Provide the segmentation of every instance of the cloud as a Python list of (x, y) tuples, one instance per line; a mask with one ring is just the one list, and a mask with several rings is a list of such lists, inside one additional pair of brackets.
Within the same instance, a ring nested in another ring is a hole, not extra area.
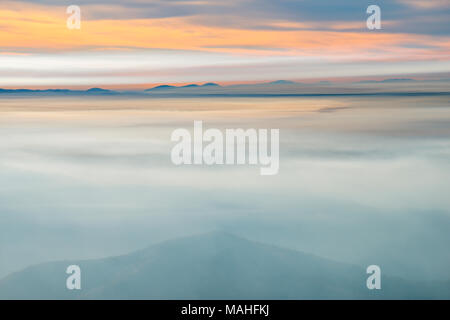
[[(450, 48), (448, 13), (437, 6), (423, 9), (404, 1), (381, 1), (383, 29), (372, 32), (365, 29), (366, 3), (350, 0), (341, 1), (243, 0), (220, 1), (216, 0), (198, 1), (116, 1), (86, 0), (77, 2), (82, 8), (82, 30), (67, 30), (66, 22), (65, 2), (46, 0), (35, 1), (5, 2), (0, 3), (0, 62), (1, 70), (0, 83), (4, 86), (59, 83), (81, 84), (84, 76), (98, 84), (165, 82), (204, 81), (234, 81), (242, 77), (242, 70), (247, 69), (253, 77), (246, 80), (258, 80), (284, 78), (299, 78), (309, 71), (311, 78), (332, 75), (361, 75), (352, 66), (343, 68), (350, 60), (368, 74), (379, 73), (368, 64), (362, 66), (359, 61), (384, 61), (389, 63), (377, 69), (389, 72), (390, 62), (417, 61), (409, 73), (422, 73), (430, 61), (448, 61)], [(303, 59), (311, 58), (326, 62), (322, 68), (330, 67), (329, 60), (335, 63), (328, 73), (313, 71)], [(396, 73), (406, 72), (399, 64), (394, 67)], [(98, 60), (96, 52), (103, 52), (104, 60)], [(441, 71), (448, 71), (445, 62)], [(125, 53), (123, 59), (116, 53)], [(62, 64), (58, 57), (68, 61)], [(47, 60), (50, 53), (52, 61)]]
[(442, 9), (444, 8), (449, 9), (450, 7), (450, 3), (446, 0), (398, 0), (402, 3), (409, 6), (420, 9)]
[[(302, 23), (321, 22), (319, 29), (328, 29), (329, 21), (350, 22), (363, 22), (367, 19), (366, 8), (370, 3), (357, 0), (332, 1), (328, 0), (306, 0), (302, 1), (290, 0), (227, 0), (202, 0), (198, 1), (180, 0), (133, 0), (125, 2), (118, 0), (81, 0), (76, 3), (83, 8), (83, 15), (85, 19), (92, 20), (114, 19), (121, 20), (144, 19), (153, 19), (175, 17), (190, 17), (195, 18), (197, 22), (207, 25), (219, 25), (225, 27), (247, 28), (251, 27), (256, 28), (263, 26), (269, 28), (271, 23), (279, 21)], [(383, 20), (395, 20), (399, 26), (415, 27), (413, 21), (428, 19), (429, 23), (413, 29), (410, 33), (434, 34), (439, 31), (443, 32), (449, 28), (447, 23), (450, 7), (445, 0), (424, 1), (420, 0), (401, 0), (395, 1), (381, 0), (376, 3), (381, 7)], [(22, 4), (38, 4), (46, 6), (62, 6), (72, 4), (54, 0), (30, 0), (22, 2)], [(408, 32), (407, 27), (402, 27), (397, 31)]]

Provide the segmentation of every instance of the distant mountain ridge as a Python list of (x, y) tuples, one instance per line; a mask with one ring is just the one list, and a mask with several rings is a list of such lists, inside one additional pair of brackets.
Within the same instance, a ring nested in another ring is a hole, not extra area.
[(375, 83), (394, 83), (409, 82), (413, 82), (417, 81), (417, 80), (409, 78), (388, 78), (390, 79), (376, 80), (365, 80), (357, 82), (358, 83), (368, 83), (366, 84)]
[(42, 94), (55, 94), (78, 95), (102, 95), (119, 94), (119, 92), (111, 90), (99, 88), (91, 88), (87, 90), (82, 90), (60, 89), (45, 89), (41, 90), (37, 89), (38, 90), (28, 89), (4, 89), (0, 88), (0, 94), (4, 93), (8, 94), (37, 94), (35, 93)]
[(27, 96), (108, 96), (119, 95), (127, 97), (189, 97), (202, 96), (235, 97), (295, 96), (348, 95), (383, 95), (398, 94), (402, 95), (415, 94), (424, 95), (449, 94), (448, 85), (449, 80), (442, 81), (432, 80), (419, 80), (404, 78), (391, 78), (382, 80), (367, 80), (356, 82), (343, 83), (323, 81), (311, 83), (296, 82), (287, 80), (278, 80), (270, 82), (248, 84), (235, 84), (223, 86), (213, 82), (209, 82), (202, 84), (191, 83), (191, 84), (177, 86), (165, 84), (142, 90), (119, 91), (100, 88), (91, 88), (86, 90), (54, 89), (35, 90), (31, 89), (0, 89), (0, 95)]
[[(381, 299), (425, 299), (449, 297), (449, 283), (437, 287), (431, 287), (409, 283), (401, 279), (382, 276), (382, 290), (367, 290), (366, 285), (367, 274), (363, 268), (344, 264), (300, 252), (254, 242), (224, 233), (216, 232), (203, 235), (183, 238), (164, 242), (127, 255), (93, 260), (52, 262), (30, 267), (0, 280), (0, 299)], [(80, 265), (82, 277), (82, 289), (70, 291), (65, 288), (67, 265)]]
[(267, 84), (276, 85), (283, 85), (298, 84), (297, 82), (286, 80), (278, 80), (270, 82)]
[(144, 90), (144, 91), (148, 92), (149, 91), (159, 90), (168, 89), (175, 89), (192, 88), (211, 87), (221, 87), (220, 85), (215, 83), (210, 82), (202, 85), (194, 84), (189, 84), (181, 86), (166, 85), (162, 85), (156, 86), (155, 87)]

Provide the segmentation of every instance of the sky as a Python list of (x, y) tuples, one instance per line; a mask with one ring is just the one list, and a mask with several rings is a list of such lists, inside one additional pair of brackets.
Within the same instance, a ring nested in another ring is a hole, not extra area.
[[(282, 79), (297, 80), (321, 80), (333, 78), (364, 78), (410, 76), (426, 78), (450, 78), (450, 2), (445, 0), (407, 0), (373, 1), (349, 0), (336, 1), (314, 0), (126, 0), (34, 0), (16, 1), (2, 0), (0, 4), (0, 87), (11, 88), (102, 86), (106, 87), (141, 88), (164, 83), (216, 82), (225, 83), (253, 82)], [(366, 25), (368, 5), (377, 4), (381, 10), (381, 30), (369, 30)], [(68, 16), (66, 10), (69, 5), (78, 5), (81, 9), (81, 29), (68, 29), (66, 23)]]

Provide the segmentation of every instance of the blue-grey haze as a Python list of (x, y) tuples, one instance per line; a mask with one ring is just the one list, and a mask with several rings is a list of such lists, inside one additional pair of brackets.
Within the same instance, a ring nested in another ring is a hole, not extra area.
[[(364, 268), (371, 264), (380, 265), (384, 273), (411, 281), (448, 281), (450, 277), (450, 199), (447, 194), (450, 187), (450, 100), (448, 96), (404, 96), (390, 97), (172, 98), (90, 98), (86, 97), (0, 98), (0, 278), (31, 265), (51, 261), (101, 258), (132, 252), (163, 240), (218, 230), (228, 232), (245, 238), (301, 251), (339, 262)], [(259, 176), (259, 168), (252, 166), (174, 166), (170, 160), (170, 132), (179, 127), (192, 129), (194, 120), (203, 120), (205, 127), (230, 128), (280, 128), (280, 172), (276, 177)]]

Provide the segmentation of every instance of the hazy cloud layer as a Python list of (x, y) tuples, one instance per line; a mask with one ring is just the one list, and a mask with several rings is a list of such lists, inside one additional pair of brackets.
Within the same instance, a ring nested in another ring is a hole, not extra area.
[[(11, 99), (2, 101), (0, 124), (0, 152), (0, 276), (31, 264), (50, 260), (101, 257), (129, 252), (160, 240), (219, 229), (349, 263), (361, 265), (379, 263), (387, 273), (422, 279), (448, 279), (450, 219), (448, 190), (450, 186), (448, 97), (444, 97), (247, 99), (195, 99), (109, 100), (68, 98), (64, 99)], [(260, 176), (258, 167), (252, 166), (186, 166), (174, 167), (170, 160), (170, 133), (175, 128), (192, 128), (193, 120), (203, 119), (205, 127), (228, 128), (281, 128), (280, 174), (269, 178)], [(335, 108), (335, 112), (319, 112), (325, 108)]]
[(227, 1), (82, 1), (78, 3), (82, 8), (82, 26), (80, 30), (67, 30), (66, 25), (66, 3), (59, 1), (37, 1), (1, 2), (0, 7), (0, 85), (14, 87), (65, 85), (108, 85), (203, 81), (243, 81), (337, 77), (428, 73), (449, 71), (448, 62), (450, 48), (449, 31), (449, 5), (441, 1), (424, 2), (418, 1), (383, 1), (378, 3), (382, 9), (382, 29), (371, 31), (366, 28), (366, 9), (369, 3), (358, 1), (304, 1), (234, 0)]
[[(98, 0), (80, 0), (76, 4), (90, 8), (86, 11), (85, 19), (134, 19), (180, 17), (193, 17), (201, 23), (225, 26), (264, 28), (271, 28), (270, 21), (309, 22), (320, 22), (311, 28), (326, 30), (335, 22), (363, 22), (366, 17), (365, 9), (372, 3), (368, 1), (352, 0), (334, 1), (324, 0), (308, 0), (304, 1), (286, 0), (275, 1), (267, 0), (232, 0), (228, 1), (216, 0), (193, 1), (189, 0), (171, 0), (167, 1), (155, 0), (142, 1)], [(383, 19), (396, 22), (394, 26), (387, 28), (388, 31), (412, 33), (437, 34), (448, 35), (450, 30), (447, 22), (450, 12), (450, 6), (447, 1), (435, 0), (429, 1), (399, 0), (397, 1), (377, 1), (377, 5), (382, 8)], [(69, 0), (66, 4), (62, 1), (31, 0), (26, 2), (37, 4), (60, 6), (71, 5)], [(364, 29), (364, 24), (362, 23), (358, 29)]]

